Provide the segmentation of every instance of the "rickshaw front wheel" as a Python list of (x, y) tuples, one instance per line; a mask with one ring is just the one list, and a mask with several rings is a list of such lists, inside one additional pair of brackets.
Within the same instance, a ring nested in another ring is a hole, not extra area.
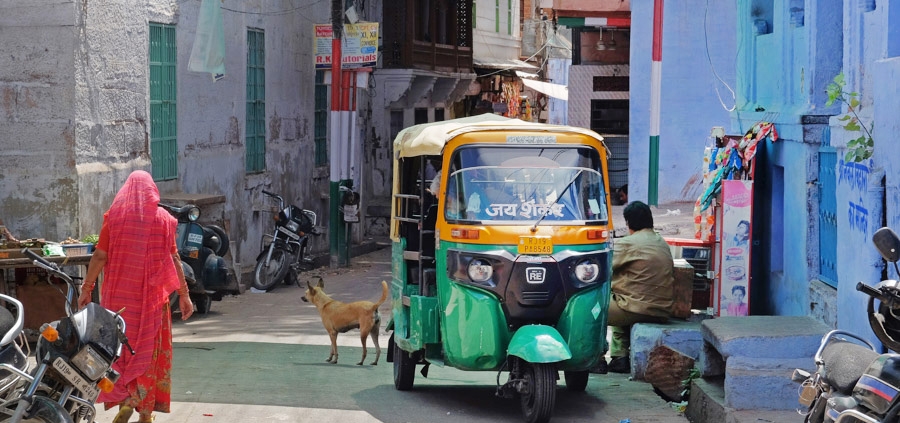
[(526, 363), (523, 373), (525, 384), (525, 390), (520, 395), (520, 402), (526, 423), (545, 423), (550, 420), (555, 405), (556, 393), (556, 382), (558, 373), (553, 364), (535, 363)]
[(393, 376), (395, 388), (401, 391), (407, 391), (412, 389), (415, 375), (416, 362), (411, 354), (403, 350), (394, 342), (393, 361)]
[(576, 392), (584, 392), (588, 383), (589, 375), (589, 371), (565, 371), (564, 374), (566, 387), (569, 391)]

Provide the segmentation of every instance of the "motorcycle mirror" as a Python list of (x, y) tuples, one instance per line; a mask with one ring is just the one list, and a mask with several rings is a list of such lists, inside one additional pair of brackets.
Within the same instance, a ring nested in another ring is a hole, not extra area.
[(877, 249), (885, 260), (896, 263), (900, 258), (900, 237), (891, 229), (887, 227), (882, 227), (875, 232), (872, 239)]

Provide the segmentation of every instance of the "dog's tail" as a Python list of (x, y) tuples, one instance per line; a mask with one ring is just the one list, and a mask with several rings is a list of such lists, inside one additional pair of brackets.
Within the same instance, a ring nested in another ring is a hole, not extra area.
[(382, 295), (379, 301), (377, 301), (374, 305), (372, 310), (375, 311), (385, 302), (388, 296), (389, 291), (387, 283), (383, 279), (382, 284), (382, 289), (383, 287)]

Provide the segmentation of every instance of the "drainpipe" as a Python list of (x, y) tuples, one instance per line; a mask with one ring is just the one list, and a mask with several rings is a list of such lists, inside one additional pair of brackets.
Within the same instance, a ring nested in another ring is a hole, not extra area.
[(663, 0), (654, 0), (653, 29), (651, 76), (650, 117), (650, 145), (648, 179), (648, 205), (658, 206), (659, 149), (660, 117), (662, 39), (663, 13)]

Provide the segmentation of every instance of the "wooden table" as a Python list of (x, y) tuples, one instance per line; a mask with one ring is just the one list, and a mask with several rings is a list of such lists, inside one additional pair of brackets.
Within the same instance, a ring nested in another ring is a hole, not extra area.
[[(43, 283), (31, 285), (19, 285), (23, 282), (17, 280), (6, 272), (14, 272), (13, 269), (32, 268), (38, 268), (29, 257), (0, 259), (0, 293), (12, 296), (22, 302), (25, 313), (25, 324), (26, 334), (30, 339), (34, 337), (34, 333), (42, 323), (58, 319), (65, 316), (64, 305), (65, 299), (54, 287), (47, 283)], [(62, 267), (79, 266), (78, 275), (69, 274), (75, 276), (84, 276), (92, 255), (84, 255), (60, 256), (47, 256), (41, 257)], [(76, 284), (81, 283), (77, 279)], [(64, 286), (61, 292), (65, 292)]]

